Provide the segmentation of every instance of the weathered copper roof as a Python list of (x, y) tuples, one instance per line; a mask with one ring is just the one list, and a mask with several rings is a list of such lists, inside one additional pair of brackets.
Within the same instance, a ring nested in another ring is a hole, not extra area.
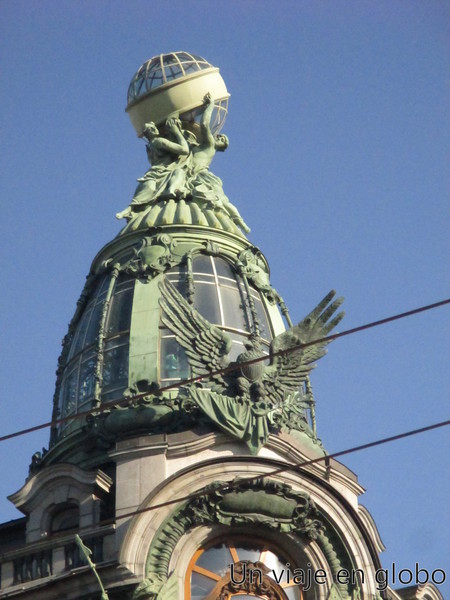
[(157, 201), (141, 212), (137, 213), (120, 232), (119, 236), (135, 231), (157, 226), (178, 224), (187, 225), (196, 225), (205, 226), (235, 234), (240, 236), (245, 237), (241, 230), (235, 223), (225, 210), (216, 208), (210, 208), (206, 205), (200, 207), (199, 203), (192, 201), (169, 199)]

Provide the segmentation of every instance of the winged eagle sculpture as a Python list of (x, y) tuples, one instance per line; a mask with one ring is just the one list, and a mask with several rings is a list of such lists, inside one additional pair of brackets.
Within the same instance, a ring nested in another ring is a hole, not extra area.
[[(239, 355), (236, 361), (232, 362), (229, 357), (232, 341), (228, 333), (208, 321), (185, 299), (169, 281), (165, 280), (160, 285), (161, 294), (162, 322), (174, 334), (177, 341), (184, 350), (190, 365), (193, 378), (205, 378), (203, 382), (190, 387), (189, 394), (197, 406), (221, 429), (246, 443), (254, 455), (265, 443), (269, 434), (269, 425), (274, 422), (273, 416), (281, 412), (286, 405), (296, 401), (300, 386), (307, 380), (315, 362), (326, 354), (326, 347), (330, 341), (324, 339), (338, 324), (344, 316), (344, 311), (334, 315), (344, 300), (340, 297), (333, 300), (336, 292), (332, 291), (300, 323), (272, 339), (269, 355), (263, 352), (259, 337), (255, 334), (251, 334), (244, 352)], [(317, 340), (316, 344), (301, 346)]]

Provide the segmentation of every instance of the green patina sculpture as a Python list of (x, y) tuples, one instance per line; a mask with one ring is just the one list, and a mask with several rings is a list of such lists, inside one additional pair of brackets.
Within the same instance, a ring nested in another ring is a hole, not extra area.
[[(294, 399), (298, 399), (299, 386), (306, 381), (315, 361), (321, 358), (326, 352), (327, 342), (322, 340), (344, 317), (344, 312), (332, 317), (344, 299), (340, 298), (333, 301), (335, 291), (330, 292), (303, 321), (273, 339), (270, 350), (270, 365), (263, 362), (267, 357), (261, 350), (260, 340), (257, 334), (252, 335), (246, 346), (247, 350), (240, 355), (234, 364), (243, 366), (230, 372), (219, 372), (232, 364), (229, 358), (231, 339), (226, 332), (213, 325), (198, 313), (168, 281), (160, 285), (161, 293), (162, 323), (174, 333), (179, 344), (184, 348), (192, 369), (192, 377), (208, 377), (205, 387), (191, 386), (189, 390), (190, 397), (206, 416), (224, 431), (245, 442), (254, 455), (267, 441), (270, 423), (283, 424), (293, 411), (292, 406)], [(319, 343), (301, 348), (297, 346), (322, 339)], [(256, 361), (248, 366), (247, 361)]]
[(208, 203), (214, 208), (223, 209), (244, 232), (248, 233), (250, 230), (244, 222), (237, 209), (231, 203), (223, 191), (222, 181), (208, 170), (216, 151), (224, 151), (228, 148), (229, 142), (226, 135), (213, 135), (210, 128), (210, 122), (214, 105), (211, 95), (207, 94), (204, 99), (204, 108), (200, 124), (202, 140), (200, 144), (192, 146), (192, 163), (187, 183), (187, 187), (194, 201)]
[(159, 198), (163, 199), (174, 198), (181, 194), (184, 187), (186, 166), (190, 150), (187, 141), (183, 135), (181, 128), (181, 122), (177, 119), (168, 119), (165, 125), (169, 138), (161, 136), (159, 130), (153, 122), (146, 124), (141, 137), (145, 137), (148, 142), (146, 146), (147, 154), (151, 167), (140, 181), (129, 207), (115, 216), (119, 219), (131, 219), (133, 215), (146, 207), (153, 201)]
[(229, 143), (226, 135), (213, 135), (210, 125), (214, 104), (210, 94), (206, 94), (204, 98), (200, 123), (199, 140), (192, 132), (182, 129), (182, 123), (177, 119), (171, 118), (166, 121), (164, 134), (161, 134), (156, 125), (152, 122), (146, 124), (141, 136), (147, 139), (147, 154), (151, 167), (139, 182), (130, 206), (115, 215), (119, 219), (124, 218), (129, 221), (156, 203), (171, 200), (179, 201), (183, 200), (194, 204), (201, 210), (206, 207), (219, 213), (223, 213), (245, 233), (250, 231), (236, 208), (231, 203), (224, 193), (221, 179), (212, 173), (209, 168), (216, 151), (225, 151)]

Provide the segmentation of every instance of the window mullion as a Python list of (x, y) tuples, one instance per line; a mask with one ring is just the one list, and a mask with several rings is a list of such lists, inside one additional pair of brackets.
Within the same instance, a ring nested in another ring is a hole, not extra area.
[(214, 259), (211, 256), (212, 265), (213, 269), (215, 286), (218, 299), (220, 318), (220, 325), (224, 326), (225, 324), (223, 305), (220, 289), (220, 286), (215, 263)]
[(101, 402), (101, 396), (103, 375), (104, 353), (106, 321), (108, 316), (110, 306), (113, 292), (115, 286), (119, 275), (119, 269), (117, 264), (113, 268), (103, 307), (99, 325), (98, 338), (96, 352), (97, 352), (96, 363), (94, 370), (94, 380), (95, 378), (93, 404), (95, 406), (99, 406)]

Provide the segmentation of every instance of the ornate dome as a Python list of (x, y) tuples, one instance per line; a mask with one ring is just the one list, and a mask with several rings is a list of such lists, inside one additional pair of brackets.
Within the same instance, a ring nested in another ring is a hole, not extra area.
[[(185, 351), (178, 341), (177, 326), (185, 326), (164, 317), (165, 311), (171, 312), (171, 302), (161, 286), (165, 281), (179, 291), (177, 311), (184, 302), (185, 317), (194, 310), (230, 338), (229, 358), (232, 362), (245, 352), (246, 345), (257, 331), (261, 345), (261, 353), (269, 355), (270, 341), (285, 329), (277, 303), (269, 286), (268, 267), (263, 255), (242, 238), (217, 231), (215, 243), (205, 245), (199, 236), (200, 232), (194, 237), (181, 227), (172, 226), (171, 231), (142, 238), (141, 232), (118, 238), (109, 244), (96, 258), (66, 335), (60, 360), (54, 402), (55, 418), (76, 418), (62, 423), (53, 430), (52, 445), (86, 427), (86, 421), (75, 417), (80, 413), (107, 405), (112, 406), (129, 396), (171, 385), (193, 375)], [(169, 420), (179, 429), (190, 425), (176, 422), (175, 409), (162, 405), (152, 411), (150, 422), (144, 414), (140, 425), (135, 419), (130, 426), (123, 421), (123, 410), (118, 410), (104, 422), (108, 434), (143, 428), (148, 431), (158, 429), (160, 423), (170, 430)], [(162, 397), (171, 398), (174, 392), (168, 391)]]

